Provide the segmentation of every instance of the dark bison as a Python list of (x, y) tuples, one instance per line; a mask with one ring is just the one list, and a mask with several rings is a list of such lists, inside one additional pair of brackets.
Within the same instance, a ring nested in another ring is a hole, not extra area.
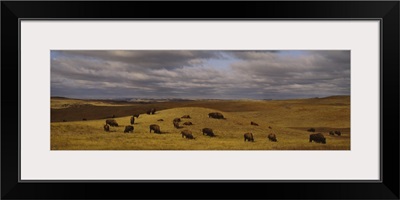
[(195, 139), (195, 137), (193, 136), (191, 131), (187, 130), (184, 130), (180, 133), (182, 134), (182, 138), (191, 139)]
[(109, 125), (105, 124), (104, 127), (103, 125), (104, 131), (109, 132), (110, 131), (109, 127), (110, 129)]
[(251, 121), (251, 125), (258, 126), (260, 126), (256, 123)]
[(215, 112), (211, 113), (208, 114), (209, 118), (222, 119), (224, 119), (224, 117), (221, 113)]
[(176, 118), (172, 121), (175, 122), (181, 122), (181, 119), (180, 118)]
[(313, 142), (320, 143), (326, 144), (326, 139), (323, 135), (322, 133), (318, 133), (314, 134), (310, 134), (309, 141), (310, 142), (315, 141)]
[(85, 118), (82, 119), (83, 121), (87, 121), (87, 119)]
[(135, 118), (132, 116), (130, 119), (130, 124), (133, 125), (135, 121)]
[(311, 128), (306, 131), (310, 132), (315, 132), (315, 129), (313, 128)]
[(180, 118), (185, 118), (189, 119), (192, 118), (188, 115), (185, 115)]
[(154, 134), (155, 133), (161, 134), (160, 127), (159, 125), (154, 124), (150, 125), (150, 134), (153, 129)]
[(184, 122), (183, 125), (193, 125), (193, 123), (191, 122)]
[(140, 114), (135, 114), (132, 116), (138, 118)]
[(165, 121), (163, 119), (159, 119), (156, 121)]
[(330, 135), (334, 135), (336, 133), (334, 131), (330, 131), (329, 134)]
[(252, 133), (245, 133), (244, 136), (244, 141), (249, 141), (254, 142), (254, 138)]
[(203, 135), (210, 136), (211, 137), (215, 137), (215, 134), (214, 134), (212, 129), (210, 128), (203, 128), (202, 131)]
[(151, 110), (149, 110), (145, 113), (149, 115), (151, 114)]
[(272, 129), (272, 127), (270, 126), (267, 128)]
[(339, 131), (335, 131), (334, 133), (339, 136), (341, 136), (341, 132)]
[(277, 142), (276, 135), (272, 133), (268, 135), (268, 138), (270, 141)]
[(108, 119), (106, 120), (106, 124), (107, 124), (113, 127), (114, 126), (118, 127), (118, 122), (117, 124), (116, 120), (112, 119)]
[(124, 133), (128, 133), (129, 132), (133, 133), (134, 129), (134, 127), (130, 125), (129, 126), (125, 126), (125, 128)]
[(175, 128), (179, 128), (177, 129), (182, 128), (179, 124), (179, 122), (175, 121), (173, 123)]
[(148, 115), (153, 114), (154, 115), (156, 111), (156, 109), (154, 108), (152, 108), (146, 112)]

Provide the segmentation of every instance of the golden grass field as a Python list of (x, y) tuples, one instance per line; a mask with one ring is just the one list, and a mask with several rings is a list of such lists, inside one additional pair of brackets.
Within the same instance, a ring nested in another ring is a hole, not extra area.
[[(52, 99), (51, 104), (52, 108), (51, 137), (51, 150), (350, 150), (350, 96), (335, 96), (334, 97), (292, 100), (261, 100), (257, 101), (249, 100), (236, 101), (220, 100), (207, 100), (184, 102), (167, 102), (147, 104), (111, 103), (96, 101), (91, 101), (64, 99)], [(141, 114), (135, 121), (133, 133), (123, 133), (125, 126), (130, 124), (129, 118), (136, 112), (141, 112), (152, 107), (156, 108), (157, 112), (153, 115)], [(110, 127), (111, 132), (106, 132), (102, 129), (105, 122), (104, 115), (109, 115), (112, 110), (119, 114), (114, 119), (119, 123), (119, 127)], [(305, 131), (312, 127), (316, 129), (315, 133), (322, 132), (326, 138), (326, 144), (309, 142), (309, 135), (312, 133)], [(192, 119), (182, 119), (183, 122), (188, 121), (193, 122), (193, 126), (185, 126), (181, 129), (176, 129), (172, 122), (174, 118), (184, 115), (190, 115)], [(92, 112), (87, 121), (77, 120), (69, 120), (62, 122), (61, 117), (68, 116), (72, 119), (80, 119), (86, 110)], [(216, 137), (202, 136), (201, 128), (213, 128)], [(192, 140), (182, 138), (180, 132), (187, 129), (191, 131), (196, 139)], [(159, 124), (162, 134), (149, 133), (149, 124)], [(209, 112), (221, 112), (226, 119), (216, 119), (208, 118)], [(252, 132), (254, 136), (255, 142), (244, 142), (243, 133)], [(274, 133), (277, 137), (278, 142), (272, 142), (267, 139), (268, 133)], [(327, 133), (331, 130), (341, 130), (342, 136), (331, 136)], [(251, 126), (250, 121), (257, 122), (259, 126)], [(84, 107), (70, 106), (76, 104), (84, 105)], [(156, 121), (161, 118), (165, 121)]]

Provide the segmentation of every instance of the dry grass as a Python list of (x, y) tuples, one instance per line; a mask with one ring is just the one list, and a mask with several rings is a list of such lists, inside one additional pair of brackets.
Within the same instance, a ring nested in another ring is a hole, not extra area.
[[(112, 132), (103, 132), (103, 126), (106, 120), (97, 120), (66, 122), (51, 122), (51, 150), (169, 150), (350, 150), (350, 97), (335, 98), (299, 100), (271, 101), (238, 101), (232, 102), (224, 101), (222, 107), (219, 102), (211, 101), (198, 103), (202, 106), (178, 107), (159, 111), (154, 115), (143, 114), (136, 120), (134, 133), (123, 133), (124, 127), (130, 125), (129, 120), (130, 116), (115, 118), (120, 125), (119, 127), (111, 127)], [(309, 143), (308, 138), (310, 133), (305, 130), (311, 127), (316, 128), (317, 132), (321, 132), (327, 137), (327, 144)], [(183, 115), (190, 115), (192, 119), (182, 119), (183, 123), (190, 120), (194, 125), (178, 129), (174, 128), (172, 120)], [(212, 138), (202, 135), (201, 129), (206, 127), (212, 128), (217, 137)], [(181, 137), (180, 132), (186, 129), (190, 130), (197, 139), (189, 140)], [(225, 120), (208, 118), (208, 112), (221, 112), (226, 118)], [(158, 124), (161, 128), (162, 134), (149, 133), (149, 124)], [(255, 142), (243, 142), (243, 134), (247, 132), (252, 132), (255, 138)], [(275, 133), (279, 142), (270, 142), (267, 138), (268, 133)], [(329, 130), (341, 130), (342, 136), (332, 136), (328, 134)], [(250, 126), (250, 121), (257, 122), (259, 126)], [(212, 108), (217, 104), (221, 109)], [(156, 121), (161, 118), (165, 121)]]

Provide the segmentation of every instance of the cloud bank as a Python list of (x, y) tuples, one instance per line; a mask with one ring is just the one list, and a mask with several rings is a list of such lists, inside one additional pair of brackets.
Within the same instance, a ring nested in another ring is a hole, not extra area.
[(320, 97), (334, 95), (350, 95), (350, 51), (335, 50), (285, 51), (249, 51), (245, 50), (233, 51), (200, 50), (72, 50), (51, 50), (51, 95), (78, 98), (181, 98), (204, 99), (279, 99)]

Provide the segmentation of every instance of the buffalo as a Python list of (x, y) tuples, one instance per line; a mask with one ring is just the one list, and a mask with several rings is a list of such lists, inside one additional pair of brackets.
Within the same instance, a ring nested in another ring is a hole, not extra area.
[(87, 121), (87, 119), (85, 118), (82, 119), (83, 121)]
[(272, 127), (270, 126), (267, 128), (272, 129)]
[(258, 124), (252, 121), (251, 120), (251, 125), (258, 126), (260, 126)]
[(191, 122), (184, 122), (183, 125), (193, 125), (193, 123)]
[(182, 134), (182, 138), (191, 139), (195, 139), (195, 137), (193, 136), (191, 131), (187, 130), (184, 130), (180, 133)]
[(138, 118), (140, 114), (135, 114), (132, 116)]
[(182, 128), (179, 124), (179, 122), (175, 121), (173, 123), (175, 128), (180, 129), (178, 128)]
[(335, 131), (334, 133), (339, 136), (341, 136), (341, 132), (339, 131)]
[(63, 122), (67, 122), (67, 120), (63, 119)]
[(180, 118), (176, 118), (172, 121), (175, 122), (181, 122), (181, 119)]
[(151, 114), (151, 110), (147, 110), (149, 111), (145, 112), (149, 115)]
[(254, 142), (254, 138), (252, 133), (245, 133), (244, 136), (244, 141), (249, 141)]
[(125, 126), (125, 128), (124, 133), (128, 133), (129, 132), (133, 133), (134, 129), (134, 127), (130, 125), (129, 126)]
[(209, 118), (220, 119), (224, 119), (224, 116), (222, 114), (217, 112), (212, 112), (214, 113), (210, 113), (208, 114)]
[(332, 136), (336, 133), (334, 131), (330, 131), (329, 134), (329, 135), (333, 135)]
[(113, 127), (114, 126), (118, 127), (118, 122), (117, 124), (116, 120), (112, 119), (108, 119), (106, 120), (106, 124), (107, 124)]
[(310, 132), (315, 132), (315, 128), (311, 128), (306, 131)]
[(188, 115), (185, 115), (180, 118), (185, 118), (189, 119), (192, 118)]
[(109, 125), (106, 124), (103, 126), (104, 130), (104, 131), (109, 132), (110, 130), (110, 129)]
[(277, 142), (276, 135), (272, 133), (271, 132), (268, 136), (268, 138), (270, 141)]
[(153, 114), (154, 115), (156, 111), (156, 109), (154, 108), (152, 108), (146, 112), (148, 115)]
[(133, 125), (135, 121), (135, 118), (132, 116), (130, 119), (130, 124)]
[(210, 128), (203, 128), (202, 131), (203, 135), (210, 136), (211, 137), (215, 137), (215, 134), (214, 134), (212, 129)]
[(156, 121), (165, 121), (163, 119), (159, 119)]
[(309, 141), (310, 142), (315, 141), (313, 142), (320, 143), (326, 144), (326, 139), (323, 135), (322, 133), (318, 133), (314, 134), (310, 134)]
[(151, 133), (152, 129), (154, 133), (161, 134), (160, 127), (159, 125), (153, 124), (151, 125), (150, 126), (150, 133)]

